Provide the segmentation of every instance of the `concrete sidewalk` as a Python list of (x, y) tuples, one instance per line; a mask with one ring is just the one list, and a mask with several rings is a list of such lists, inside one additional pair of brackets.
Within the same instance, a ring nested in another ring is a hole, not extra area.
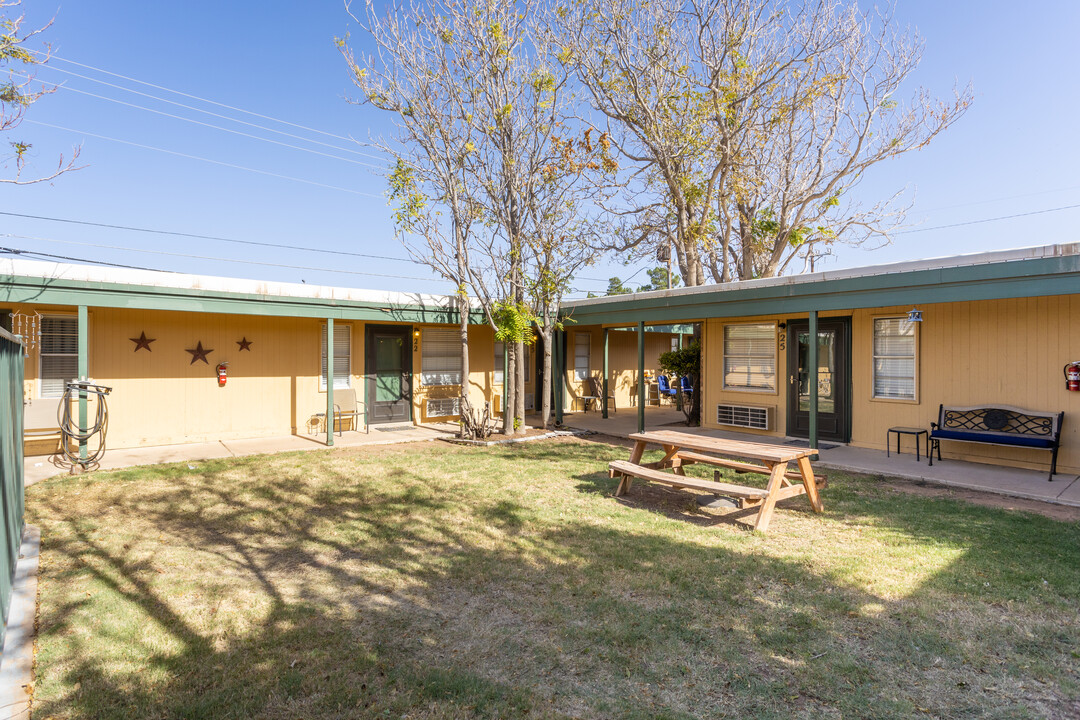
[[(211, 442), (106, 450), (97, 469), (109, 470), (144, 465), (203, 460), (297, 451), (326, 449), (325, 435), (292, 435)], [(334, 436), (334, 447), (352, 447), (429, 441), (456, 433), (456, 425), (439, 423), (423, 425), (401, 424), (372, 426), (369, 432), (349, 431)], [(29, 486), (44, 479), (69, 472), (69, 468), (51, 456), (34, 456), (25, 458), (25, 484)]]
[[(918, 462), (912, 453), (910, 439), (906, 439), (902, 456), (893, 452), (890, 457), (877, 450), (838, 445), (820, 451), (816, 465), (825, 468), (905, 479), (1069, 506), (1080, 507), (1080, 476), (1073, 474), (1055, 474), (1053, 482), (1047, 482), (1047, 472), (946, 459), (929, 466), (924, 454)], [(766, 438), (754, 434), (679, 426), (685, 419), (683, 413), (675, 408), (662, 406), (646, 408), (646, 430), (664, 429), (755, 442), (801, 442), (792, 439)], [(566, 414), (563, 422), (570, 427), (624, 438), (637, 431), (637, 408), (629, 408), (610, 414), (606, 420), (597, 412)]]

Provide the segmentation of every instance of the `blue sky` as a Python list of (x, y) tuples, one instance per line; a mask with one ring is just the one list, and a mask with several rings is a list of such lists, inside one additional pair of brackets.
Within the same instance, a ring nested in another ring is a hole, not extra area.
[[(66, 85), (31, 109), (28, 119), (73, 130), (59, 130), (28, 122), (8, 137), (31, 141), (34, 167), (47, 172), (60, 153), (81, 142), (84, 168), (47, 184), (25, 187), (0, 186), (0, 211), (403, 258), (383, 195), (384, 182), (367, 163), (380, 164), (344, 138), (366, 139), (386, 122), (375, 110), (346, 103), (353, 88), (332, 39), (355, 28), (338, 0), (182, 3), (31, 0), (25, 5), (28, 27), (56, 19), (47, 35), (55, 56), (339, 136), (330, 137), (193, 101), (58, 60), (38, 71), (39, 80)], [(1080, 50), (1073, 36), (1080, 23), (1080, 5), (1051, 1), (1024, 9), (1012, 2), (904, 2), (895, 10), (900, 24), (916, 26), (926, 42), (924, 60), (913, 82), (947, 94), (955, 83), (975, 85), (975, 103), (967, 115), (926, 149), (875, 167), (859, 191), (869, 200), (907, 187), (917, 198), (908, 219), (913, 231), (898, 235), (892, 245), (873, 251), (843, 248), (821, 270), (1074, 240), (1079, 208), (943, 229), (935, 227), (1080, 204), (1079, 154), (1074, 131), (1080, 100), (1073, 69), (1080, 66)], [(399, 261), (273, 249), (0, 216), (0, 245), (184, 272), (385, 289), (447, 291), (424, 267)], [(231, 123), (59, 72), (67, 70), (333, 145), (333, 149)], [(219, 131), (82, 94), (76, 89), (335, 155), (326, 157)], [(584, 269), (576, 287), (601, 292), (609, 275), (632, 276), (641, 266), (623, 267), (616, 260)], [(311, 185), (93, 137), (103, 136), (331, 186)], [(269, 265), (240, 264), (178, 255), (255, 260)], [(97, 244), (176, 253), (160, 255), (101, 248)], [(640, 271), (629, 284), (645, 282)]]

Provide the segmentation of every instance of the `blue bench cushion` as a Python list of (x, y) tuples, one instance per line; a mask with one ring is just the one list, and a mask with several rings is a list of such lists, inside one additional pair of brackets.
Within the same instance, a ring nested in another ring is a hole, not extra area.
[(931, 432), (930, 437), (938, 439), (947, 439), (1026, 447), (1039, 448), (1052, 448), (1056, 445), (1052, 437), (1009, 434), (1010, 433), (982, 432), (936, 429)]

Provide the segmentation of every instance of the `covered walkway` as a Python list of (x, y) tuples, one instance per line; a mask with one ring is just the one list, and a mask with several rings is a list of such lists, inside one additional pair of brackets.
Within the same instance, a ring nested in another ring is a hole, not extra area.
[[(1080, 507), (1080, 476), (1073, 474), (1057, 474), (1052, 482), (1047, 482), (1045, 470), (1032, 470), (947, 459), (929, 466), (924, 455), (919, 462), (912, 453), (910, 439), (906, 438), (902, 456), (893, 452), (890, 457), (877, 450), (825, 443), (819, 451), (820, 460), (814, 466), (871, 475), (880, 475), (1057, 504)], [(806, 446), (806, 440), (786, 439), (722, 430), (685, 427), (683, 412), (670, 407), (645, 407), (645, 425), (647, 430), (669, 429), (703, 435), (756, 442), (797, 443)], [(563, 422), (569, 427), (622, 438), (638, 431), (638, 416), (636, 408), (610, 413), (606, 420), (597, 412), (566, 414)]]

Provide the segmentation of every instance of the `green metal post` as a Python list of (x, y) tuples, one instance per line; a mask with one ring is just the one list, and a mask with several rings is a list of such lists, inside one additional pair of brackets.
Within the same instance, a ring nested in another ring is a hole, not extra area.
[[(89, 378), (88, 363), (88, 307), (82, 304), (78, 308), (78, 331), (77, 348), (78, 358), (77, 362), (78, 366), (77, 370), (80, 382)], [(80, 435), (86, 435), (88, 424), (87, 392), (82, 389), (79, 393), (79, 405), (78, 410)], [(79, 446), (79, 459), (85, 461), (89, 455), (86, 441), (81, 439)]]
[(602, 396), (601, 400), (602, 406), (602, 418), (608, 419), (608, 408), (607, 404), (609, 376), (609, 329), (604, 327), (603, 334), (603, 361)]
[(553, 335), (553, 363), (555, 419), (556, 425), (561, 425), (563, 421), (563, 409), (565, 374), (562, 351), (565, 343), (565, 337), (563, 331), (556, 330)]
[(645, 407), (646, 395), (644, 375), (644, 358), (645, 354), (644, 333), (644, 322), (639, 320), (637, 328), (638, 348), (638, 432), (644, 432), (645, 426)]
[[(810, 448), (816, 450), (818, 446), (818, 331), (818, 312), (814, 310), (809, 313), (808, 335), (808, 354), (809, 414), (809, 442)], [(816, 453), (811, 459), (817, 459)]]
[(326, 417), (327, 446), (333, 446), (334, 412), (334, 318), (327, 318), (326, 327), (326, 386), (327, 394)]
[[(683, 411), (683, 397), (681, 377), (675, 377), (675, 383), (676, 391), (675, 395), (676, 401), (676, 410)], [(683, 335), (681, 332), (677, 334), (678, 336), (677, 347), (680, 352), (683, 348)]]

